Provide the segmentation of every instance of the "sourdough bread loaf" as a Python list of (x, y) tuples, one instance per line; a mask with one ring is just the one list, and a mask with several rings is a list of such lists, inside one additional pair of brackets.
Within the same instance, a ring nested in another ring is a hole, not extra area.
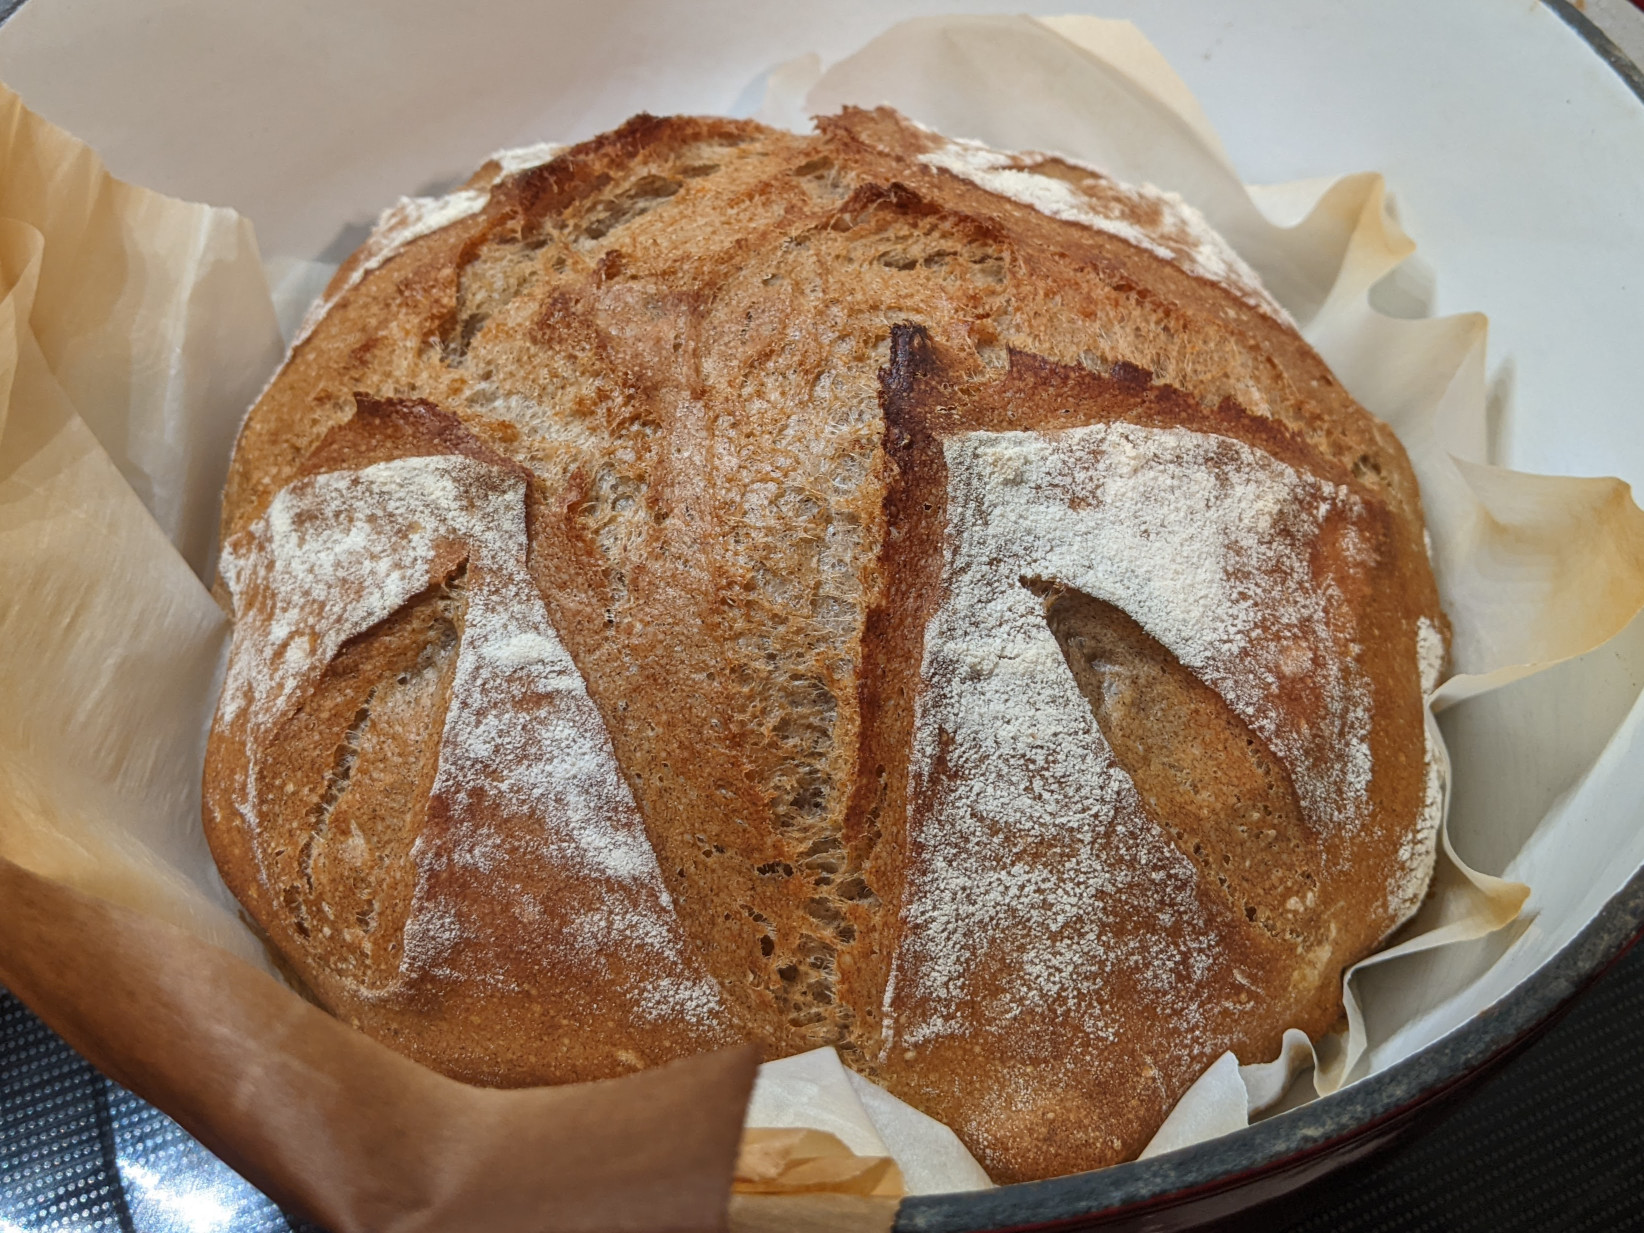
[(205, 827), (224, 877), (287, 964), (334, 1013), (429, 1066), (479, 1084), (591, 1080), (749, 1038), (774, 1058), (820, 1045), (953, 1129), (1001, 1182), (1093, 1168), (1135, 1155), (1185, 1088), (1223, 1051), (1267, 1061), (1291, 1025), (1318, 1036), (1341, 1015), (1340, 976), (1420, 904), (1432, 866), (1440, 794), (1422, 706), (1446, 642), (1411, 469), (1392, 432), (1356, 405), (1239, 258), (1181, 201), (1051, 156), (1005, 154), (942, 138), (885, 110), (843, 112), (804, 137), (737, 120), (641, 117), (573, 149), (495, 158), (450, 198), (401, 203), (339, 274), (241, 431), (225, 495), (220, 589), (236, 630), (205, 769)]

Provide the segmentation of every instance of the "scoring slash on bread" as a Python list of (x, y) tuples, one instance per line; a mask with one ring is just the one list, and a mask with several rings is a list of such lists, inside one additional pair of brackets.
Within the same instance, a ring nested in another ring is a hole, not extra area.
[(1006, 154), (936, 136), (888, 111), (846, 110), (804, 137), (737, 120), (645, 117), (531, 166), (495, 159), (450, 199), (402, 205), (343, 269), (239, 435), (225, 497), (220, 590), (236, 628), (205, 770), (205, 828), (226, 880), (291, 969), (332, 1012), (423, 1063), (470, 1082), (513, 1085), (597, 1079), (744, 1039), (775, 1057), (833, 1044), (847, 1064), (953, 1128), (998, 1181), (1047, 1177), (1131, 1158), (1212, 1059), (1269, 1060), (1288, 1026), (1319, 1036), (1341, 1016), (1340, 974), (1416, 909), (1431, 873), (1440, 796), (1422, 708), (1446, 639), (1413, 474), (1393, 433), (1356, 405), (1239, 258), (1177, 199), (1051, 156)]

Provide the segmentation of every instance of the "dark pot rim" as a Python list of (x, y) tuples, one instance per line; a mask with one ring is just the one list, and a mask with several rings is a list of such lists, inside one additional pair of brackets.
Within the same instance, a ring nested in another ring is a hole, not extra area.
[(1599, 27), (1569, 0), (1542, 0), (1543, 4), (1559, 17), (1593, 48), (1594, 52), (1617, 73), (1640, 100), (1644, 102), (1644, 65), (1637, 64)]
[[(1644, 869), (1639, 869), (1570, 943), (1492, 1006), (1437, 1041), (1375, 1075), (1236, 1134), (1157, 1157), (1096, 1171), (977, 1193), (919, 1196), (904, 1199), (895, 1222), (898, 1233), (980, 1233), (990, 1230), (1046, 1229), (1141, 1215), (1200, 1201), (1282, 1172), (1304, 1173), (1307, 1162), (1397, 1121), (1469, 1081), (1549, 1024), (1572, 999), (1644, 935)], [(1569, 0), (1542, 0), (1545, 5), (1582, 37), (1644, 103), (1644, 71)]]

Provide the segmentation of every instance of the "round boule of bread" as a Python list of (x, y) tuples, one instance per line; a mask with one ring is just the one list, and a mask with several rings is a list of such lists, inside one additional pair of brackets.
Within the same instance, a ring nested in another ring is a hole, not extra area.
[(219, 596), (235, 618), (232, 651), (204, 768), (204, 825), (224, 877), (290, 970), (336, 1015), (432, 1068), (477, 1084), (517, 1085), (598, 1079), (745, 1039), (773, 1058), (829, 1044), (855, 1069), (954, 1129), (997, 1181), (1043, 1178), (1133, 1157), (1185, 1089), (1222, 1053), (1269, 1061), (1290, 1026), (1319, 1036), (1341, 1017), (1341, 974), (1417, 908), (1431, 874), (1441, 792), (1423, 704), (1447, 640), (1409, 462), (1390, 430), (1358, 407), (1241, 260), (1180, 200), (1051, 156), (1005, 154), (937, 136), (888, 111), (847, 111), (802, 136), (739, 120), (643, 117), (573, 148), (498, 156), (450, 197), (401, 202), (339, 273), (240, 433), (225, 494)]

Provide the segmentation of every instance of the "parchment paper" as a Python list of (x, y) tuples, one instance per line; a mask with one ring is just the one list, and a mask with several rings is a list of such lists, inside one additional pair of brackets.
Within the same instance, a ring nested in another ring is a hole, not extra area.
[[(210, 570), (210, 528), (233, 426), (278, 351), (274, 314), (244, 221), (110, 182), (88, 153), (0, 95), (9, 123), (0, 163), (0, 558), (16, 583), (0, 603), (6, 711), (0, 726), (0, 979), (109, 1072), (171, 1113), (256, 1183), (333, 1228), (436, 1228), (464, 1203), (489, 1202), (487, 1228), (713, 1228), (724, 1201), (752, 1059), (723, 1055), (616, 1082), (554, 1092), (478, 1093), (433, 1077), (328, 1019), (255, 969), (262, 952), (221, 887), (199, 836), (197, 775), (226, 630), (196, 576)], [(812, 56), (772, 73), (765, 114), (797, 123), (804, 111), (887, 101), (936, 129), (1005, 147), (1054, 149), (1184, 194), (1242, 251), (1357, 397), (1401, 432), (1423, 483), (1442, 595), (1456, 630), (1453, 677), (1437, 693), (1458, 784), (1434, 895), (1399, 947), (1348, 975), (1351, 1033), (1323, 1053), (1317, 1074), (1324, 1090), (1415, 1050), (1488, 997), (1534, 939), (1533, 923), (1495, 952), (1467, 948), (1517, 913), (1525, 882), (1557, 881), (1574, 833), (1592, 849), (1615, 811), (1569, 811), (1590, 770), (1636, 736), (1635, 689), (1572, 723), (1569, 703), (1602, 674), (1604, 646), (1644, 602), (1644, 518), (1617, 481), (1528, 478), (1484, 466), (1483, 318), (1399, 322), (1372, 310), (1369, 295), (1412, 251), (1374, 174), (1248, 192), (1227, 162), (1205, 115), (1151, 47), (1129, 25), (1081, 19), (963, 18), (906, 22), (826, 73)], [(1282, 1058), (1218, 1062), (1160, 1132), (1160, 1151), (1234, 1128), (1276, 1100), (1311, 1050), (1288, 1039)], [(893, 1198), (746, 1195), (731, 1206), (738, 1228), (889, 1226)], [(1558, 801), (1535, 797), (1506, 842), (1485, 782), (1503, 746), (1563, 775)], [(316, 270), (289, 264), (283, 278), (297, 300)], [(804, 1159), (796, 1150), (767, 1170), (768, 1183)]]
[[(750, 1135), (807, 1128), (829, 1135), (856, 1161), (890, 1160), (897, 1166), (896, 1194), (924, 1194), (989, 1188), (991, 1181), (951, 1129), (901, 1101), (844, 1066), (832, 1048), (823, 1048), (761, 1065), (745, 1116)], [(875, 1192), (829, 1187), (852, 1193), (890, 1193), (888, 1185)], [(852, 1178), (865, 1166), (850, 1165)], [(791, 1189), (822, 1189), (809, 1183)], [(763, 1189), (773, 1191), (783, 1188), (769, 1183)]]

